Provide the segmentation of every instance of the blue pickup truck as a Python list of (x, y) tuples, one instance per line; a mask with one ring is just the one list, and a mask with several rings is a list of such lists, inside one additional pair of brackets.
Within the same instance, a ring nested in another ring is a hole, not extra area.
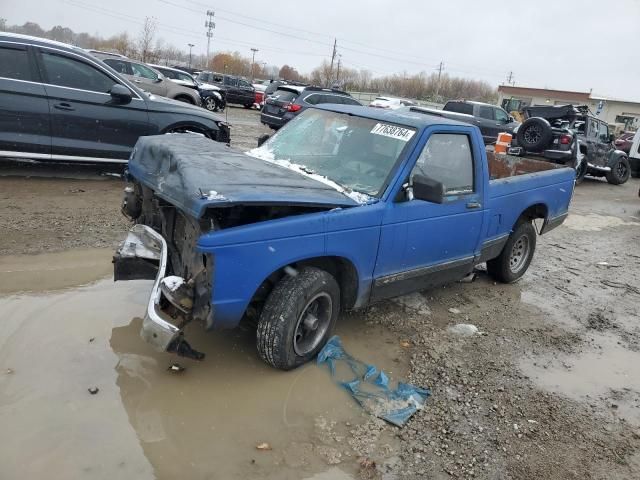
[(159, 349), (199, 359), (204, 356), (184, 340), (184, 326), (195, 319), (208, 329), (237, 327), (241, 321), (256, 328), (258, 354), (269, 364), (280, 369), (293, 369), (314, 357), (328, 339), (341, 311), (362, 307), (377, 301), (461, 279), (486, 261), (488, 273), (499, 282), (514, 282), (524, 274), (533, 258), (537, 234), (533, 220), (539, 219), (541, 235), (563, 223), (574, 191), (574, 169), (526, 158), (488, 155), (478, 127), (415, 111), (396, 113), (361, 107), (331, 105), (306, 110), (256, 149), (245, 153), (190, 133), (140, 138), (129, 161), (129, 183), (122, 209), (135, 223), (114, 256), (115, 280), (154, 279), (141, 333), (142, 337)]

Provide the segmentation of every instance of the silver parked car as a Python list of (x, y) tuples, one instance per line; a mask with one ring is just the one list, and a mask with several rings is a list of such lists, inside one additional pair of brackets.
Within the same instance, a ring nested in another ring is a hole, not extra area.
[(101, 60), (137, 86), (146, 91), (153, 94), (200, 106), (203, 105), (198, 91), (172, 82), (159, 72), (151, 67), (141, 62), (116, 54), (91, 50), (89, 52), (95, 57)]

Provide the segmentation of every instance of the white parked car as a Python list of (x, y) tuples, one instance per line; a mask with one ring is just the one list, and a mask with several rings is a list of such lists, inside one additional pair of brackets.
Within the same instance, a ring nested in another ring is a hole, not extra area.
[(388, 97), (376, 97), (368, 106), (376, 108), (390, 109), (394, 110), (400, 108), (404, 106), (413, 106), (417, 105), (415, 102), (408, 100), (398, 98)]

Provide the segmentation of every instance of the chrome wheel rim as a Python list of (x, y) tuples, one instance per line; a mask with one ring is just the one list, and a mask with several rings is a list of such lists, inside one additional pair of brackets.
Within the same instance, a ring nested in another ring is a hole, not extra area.
[(514, 242), (511, 252), (509, 260), (509, 266), (512, 273), (517, 273), (522, 270), (526, 262), (529, 255), (530, 245), (529, 238), (525, 235), (523, 235)]
[(332, 299), (327, 293), (321, 292), (309, 300), (298, 318), (294, 332), (293, 345), (295, 353), (300, 356), (304, 356), (312, 351), (318, 346), (328, 330), (330, 324), (332, 312)]
[(524, 132), (524, 138), (527, 143), (531, 144), (535, 144), (540, 140), (541, 136), (541, 129), (536, 125), (530, 125)]
[(211, 97), (210, 97), (206, 99), (205, 100), (205, 107), (207, 110), (214, 111), (216, 108), (216, 104), (215, 100)]
[(616, 166), (616, 172), (619, 178), (624, 178), (627, 172), (626, 169), (625, 163), (621, 161), (620, 160)]

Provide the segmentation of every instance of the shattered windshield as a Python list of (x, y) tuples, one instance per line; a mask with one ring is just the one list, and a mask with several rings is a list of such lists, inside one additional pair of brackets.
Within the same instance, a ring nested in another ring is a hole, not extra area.
[(404, 148), (415, 134), (415, 129), (396, 125), (367, 118), (323, 110), (307, 109), (260, 147), (246, 153), (251, 156), (279, 164), (333, 185), (361, 203), (368, 196), (377, 196), (381, 194), (386, 181)]

